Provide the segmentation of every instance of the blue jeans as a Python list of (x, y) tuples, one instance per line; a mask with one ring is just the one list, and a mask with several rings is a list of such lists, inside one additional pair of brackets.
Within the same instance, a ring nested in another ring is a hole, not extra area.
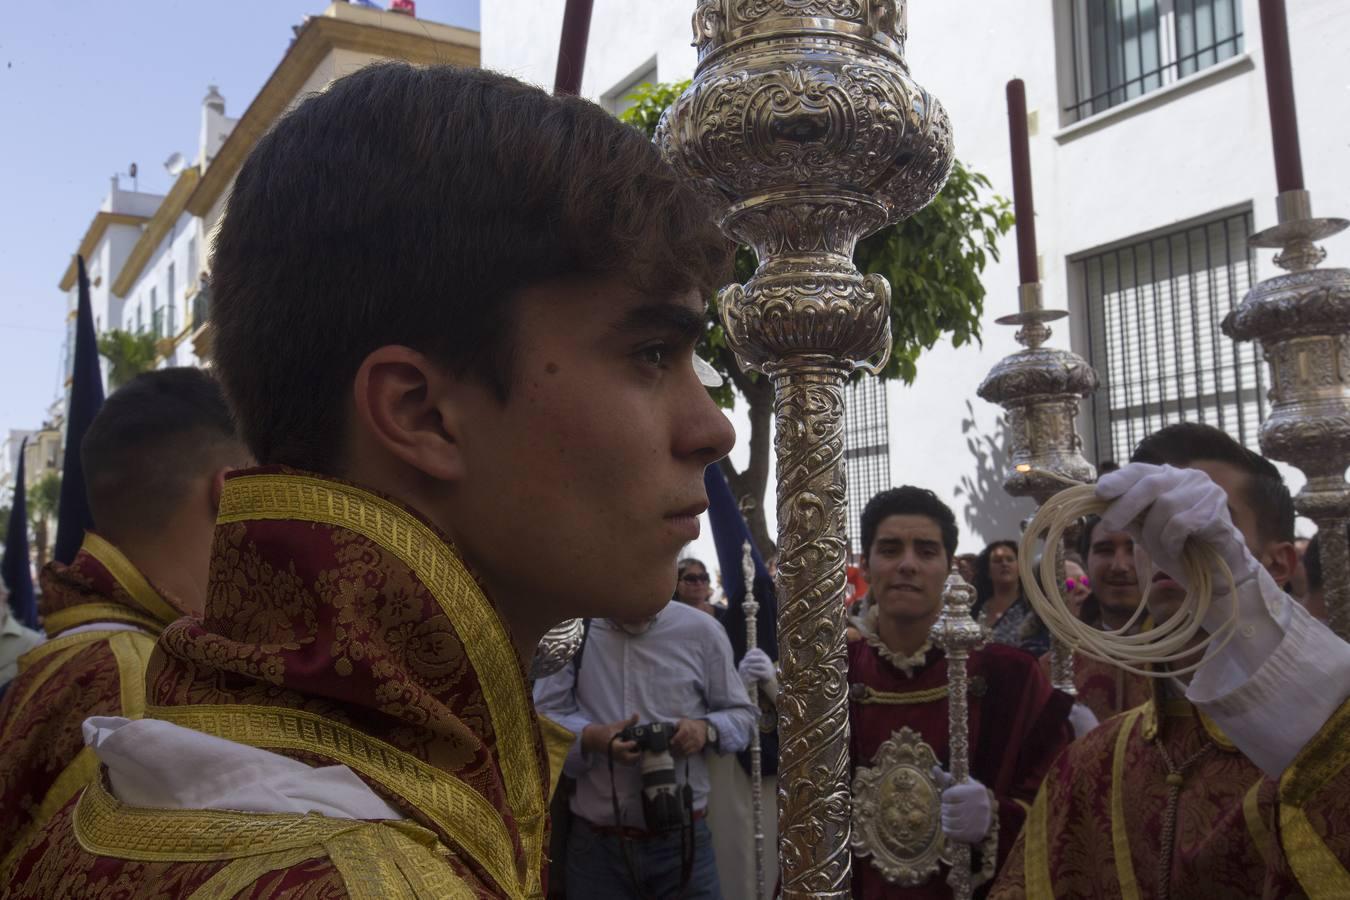
[[(585, 820), (573, 817), (567, 846), (566, 863), (566, 887), (569, 900), (673, 900), (677, 897), (681, 876), (681, 839), (679, 830), (658, 838), (627, 841), (640, 889), (635, 889), (633, 878), (625, 862), (619, 837), (597, 833)], [(722, 900), (709, 828), (702, 818), (694, 825), (694, 859), (689, 883), (683, 895), (684, 900)]]

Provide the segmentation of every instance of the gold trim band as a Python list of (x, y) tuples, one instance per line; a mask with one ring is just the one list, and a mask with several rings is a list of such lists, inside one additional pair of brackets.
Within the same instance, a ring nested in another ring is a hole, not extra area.
[(48, 640), (29, 651), (18, 659), (19, 672), (22, 673), (50, 655), (72, 647), (107, 639), (122, 629), (111, 629), (83, 632), (72, 635), (58, 636)]
[(520, 896), (513, 844), (500, 814), (481, 794), (454, 776), (384, 742), (330, 719), (301, 710), (244, 705), (198, 705), (179, 707), (151, 706), (147, 716), (249, 746), (272, 750), (301, 750), (330, 758), (388, 788), (435, 823), (482, 866), (510, 897)]
[(211, 862), (322, 844), (343, 831), (371, 826), (358, 820), (340, 820), (312, 814), (266, 813), (247, 813), (216, 810), (168, 810), (126, 806), (110, 794), (99, 778), (82, 791), (74, 812), (74, 831), (81, 848), (91, 854), (144, 862)]
[(124, 624), (131, 624), (145, 629), (155, 635), (163, 630), (165, 624), (149, 615), (138, 612), (125, 605), (113, 603), (86, 603), (60, 610), (45, 616), (43, 622), (44, 628), (49, 635), (59, 635), (73, 628), (84, 625), (116, 622)]
[[(1283, 847), (1298, 882), (1311, 900), (1325, 900), (1350, 896), (1350, 873), (1317, 832), (1302, 807), (1350, 764), (1350, 701), (1344, 702), (1330, 720), (1308, 744), (1281, 778), (1279, 788), (1279, 816)], [(1335, 802), (1332, 798), (1324, 797), (1324, 802)]]
[(945, 685), (938, 688), (912, 692), (890, 692), (880, 691), (861, 684), (855, 684), (851, 690), (851, 701), (865, 705), (916, 705), (939, 701), (949, 696), (949, 687)]
[(81, 548), (104, 566), (142, 610), (159, 621), (161, 629), (182, 616), (180, 612), (173, 608), (149, 583), (137, 567), (133, 564), (113, 545), (93, 532), (87, 532)]
[(1254, 783), (1244, 796), (1243, 805), (1243, 812), (1249, 835), (1267, 868), (1272, 865), (1272, 837), (1270, 829), (1260, 813), (1259, 792), (1266, 779), (1261, 778)]
[(1117, 737), (1112, 766), (1111, 807), (1113, 853), (1123, 900), (1139, 900), (1140, 895), (1133, 864), (1126, 825), (1123, 781), (1126, 753), (1130, 736), (1137, 722), (1145, 713), (1145, 708), (1139, 707), (1126, 714)]

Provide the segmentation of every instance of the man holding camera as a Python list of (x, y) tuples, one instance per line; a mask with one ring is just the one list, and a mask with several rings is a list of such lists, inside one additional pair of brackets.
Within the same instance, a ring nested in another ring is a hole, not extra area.
[[(578, 735), (563, 770), (577, 782), (570, 803), (572, 822), (567, 844), (565, 880), (569, 897), (720, 900), (721, 893), (705, 814), (709, 782), (705, 753), (735, 753), (747, 747), (758, 717), (735, 666), (729, 640), (716, 620), (692, 607), (673, 602), (654, 617), (630, 622), (599, 618), (589, 623), (586, 638), (571, 667), (536, 683), (534, 693), (538, 711)], [(555, 869), (553, 879), (565, 877)]]

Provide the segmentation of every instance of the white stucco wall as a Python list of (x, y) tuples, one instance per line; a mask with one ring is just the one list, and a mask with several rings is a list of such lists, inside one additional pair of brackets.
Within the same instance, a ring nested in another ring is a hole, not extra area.
[[(1029, 107), (1039, 124), (1031, 140), (1046, 305), (1075, 311), (1073, 326), (1059, 328), (1051, 343), (1087, 353), (1078, 298), (1070, 296), (1071, 256), (1245, 203), (1254, 211), (1256, 229), (1273, 224), (1275, 186), (1256, 0), (1243, 0), (1244, 59), (1204, 78), (1201, 86), (1158, 95), (1127, 114), (1103, 117), (1100, 126), (1061, 134), (1055, 15), (1068, 1), (916, 0), (910, 3), (909, 61), (915, 78), (942, 100), (953, 120), (958, 157), (992, 179), (996, 192), (1012, 195), (1004, 85), (1015, 76), (1027, 81)], [(943, 342), (922, 357), (915, 385), (889, 387), (893, 481), (929, 486), (954, 507), (962, 524), (962, 550), (977, 550), (986, 540), (1016, 534), (1018, 520), (1031, 506), (1006, 501), (993, 489), (979, 509), (971, 509), (961, 484), (979, 472), (967, 442), (995, 434), (1000, 411), (974, 396), (977, 387), (997, 360), (1017, 349), (1011, 329), (996, 326), (993, 319), (1016, 310), (1018, 278), (1012, 234), (1000, 244), (1004, 259), (986, 269), (984, 345), (956, 349)], [(1350, 97), (1343, 69), (1345, 38), (1350, 32), (1350, 6), (1338, 0), (1300, 0), (1288, 9), (1305, 171), (1318, 212), (1350, 216), (1350, 115)], [(697, 60), (689, 42), (693, 0), (596, 0), (582, 94), (598, 101), (654, 56), (663, 82), (690, 76)], [(563, 0), (494, 0), (482, 9), (483, 65), (547, 86), (553, 81)], [(1326, 242), (1333, 263), (1350, 261), (1350, 233)], [(1270, 252), (1261, 252), (1257, 277), (1274, 275)], [(1303, 478), (1288, 469), (1291, 485), (1296, 491)], [(745, 435), (745, 418), (732, 414), (740, 434)], [(706, 536), (696, 549), (711, 554)]]

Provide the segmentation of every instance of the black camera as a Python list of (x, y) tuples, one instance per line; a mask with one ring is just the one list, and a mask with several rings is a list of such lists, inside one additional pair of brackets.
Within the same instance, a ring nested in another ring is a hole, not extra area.
[(617, 740), (634, 742), (641, 753), (642, 795), (642, 806), (647, 829), (651, 831), (666, 831), (680, 828), (684, 820), (679, 788), (676, 782), (673, 757), (670, 751), (670, 742), (676, 728), (672, 723), (652, 722), (627, 727), (617, 736)]

